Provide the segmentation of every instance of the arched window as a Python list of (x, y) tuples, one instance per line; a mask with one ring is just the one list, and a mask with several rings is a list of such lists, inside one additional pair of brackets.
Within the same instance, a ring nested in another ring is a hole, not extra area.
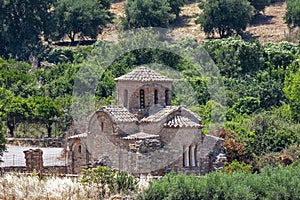
[(103, 133), (104, 126), (104, 122), (102, 120), (101, 125), (101, 130)]
[(165, 104), (166, 106), (169, 105), (169, 90), (165, 90)]
[(158, 104), (158, 90), (155, 90), (154, 93), (154, 104)]
[(126, 88), (124, 91), (124, 97), (123, 101), (124, 103), (124, 107), (126, 107), (127, 109), (128, 105), (128, 91)]
[(189, 150), (188, 146), (187, 149), (184, 145), (183, 150), (183, 166), (185, 167), (189, 167), (190, 162), (189, 159), (190, 161), (189, 156)]
[(78, 147), (78, 151), (81, 155), (82, 149), (82, 148), (80, 144)]
[(183, 149), (183, 166), (186, 167), (196, 167), (197, 165), (196, 154), (197, 156), (197, 145), (191, 145), (187, 147), (184, 146)]
[(145, 94), (143, 89), (141, 89), (140, 92), (140, 108), (143, 109), (145, 108)]

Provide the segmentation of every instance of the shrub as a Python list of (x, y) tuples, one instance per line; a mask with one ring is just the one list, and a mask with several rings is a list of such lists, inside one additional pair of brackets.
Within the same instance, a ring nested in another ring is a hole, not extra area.
[[(79, 181), (88, 185), (97, 187), (100, 193), (100, 197), (102, 198), (111, 194), (119, 193), (123, 193), (126, 194), (131, 192), (135, 192), (137, 189), (137, 181), (131, 176), (124, 172), (115, 171), (112, 169), (108, 167), (104, 166), (97, 166), (99, 167), (83, 170), (83, 173), (82, 171), (83, 176)], [(108, 188), (109, 190), (106, 189)]]
[[(194, 176), (187, 176), (187, 175), (171, 173), (160, 179), (152, 183), (149, 188), (139, 195), (138, 199), (148, 200), (149, 199), (220, 199), (224, 200), (259, 199), (299, 199), (300, 191), (300, 182), (299, 175), (300, 165), (295, 166), (290, 166), (285, 168), (271, 167), (266, 167), (259, 173), (253, 174), (240, 172), (230, 173), (214, 172), (202, 177), (198, 178)], [(243, 167), (248, 166), (242, 165)]]
[(223, 171), (227, 173), (231, 173), (238, 172), (248, 173), (252, 172), (252, 165), (247, 164), (243, 162), (239, 162), (235, 160), (235, 161), (232, 162), (224, 167), (222, 170)]

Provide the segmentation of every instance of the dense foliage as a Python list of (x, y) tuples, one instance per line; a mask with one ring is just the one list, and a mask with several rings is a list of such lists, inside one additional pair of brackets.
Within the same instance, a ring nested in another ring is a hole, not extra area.
[[(149, 188), (144, 191), (139, 197), (138, 199), (212, 199), (222, 199), (226, 200), (245, 199), (298, 199), (300, 195), (300, 182), (299, 175), (300, 165), (290, 166), (285, 168), (275, 167), (274, 168), (268, 167), (263, 168), (259, 173), (251, 174), (242, 172), (224, 173), (220, 172), (212, 173), (200, 178), (193, 176), (189, 176), (181, 174), (177, 175), (173, 173), (169, 174), (162, 178), (152, 183)], [(241, 167), (245, 169), (245, 166), (239, 166)]]
[(22, 0), (1, 0), (0, 7), (0, 56), (7, 58), (15, 58), (23, 60), (28, 59), (30, 55), (38, 53), (42, 47), (40, 42), (40, 35), (43, 30), (44, 32), (46, 28), (46, 22), (50, 20), (48, 9), (49, 11), (51, 7), (52, 0), (32, 0), (28, 1)]
[(203, 13), (201, 13), (196, 21), (196, 23), (200, 24), (205, 33), (209, 35), (213, 35), (216, 31), (220, 36), (222, 38), (231, 35), (235, 32), (240, 35), (244, 29), (245, 30), (251, 19), (253, 14), (253, 7), (251, 6), (249, 1), (245, 0), (225, 0), (221, 1), (217, 0), (209, 0), (207, 1), (201, 1), (198, 6), (203, 9)]

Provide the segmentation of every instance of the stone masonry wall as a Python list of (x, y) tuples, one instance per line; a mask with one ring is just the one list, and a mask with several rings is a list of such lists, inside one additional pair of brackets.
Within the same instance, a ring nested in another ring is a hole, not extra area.
[(29, 172), (35, 172), (33, 171), (42, 172), (43, 170), (43, 151), (41, 149), (37, 149), (33, 150), (34, 149), (30, 149), (25, 151), (24, 150), (26, 162), (26, 171)]

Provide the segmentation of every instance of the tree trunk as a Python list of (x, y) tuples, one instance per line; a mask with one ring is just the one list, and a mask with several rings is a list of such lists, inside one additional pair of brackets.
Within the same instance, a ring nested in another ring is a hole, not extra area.
[(9, 130), (9, 133), (11, 137), (14, 137), (14, 132), (15, 124), (12, 122), (11, 124), (8, 120), (6, 123), (6, 124)]
[(76, 34), (75, 33), (71, 31), (68, 35), (71, 41), (72, 46), (75, 42), (75, 36)]
[(46, 125), (48, 137), (50, 138), (51, 136), (52, 127), (52, 123), (50, 123)]

